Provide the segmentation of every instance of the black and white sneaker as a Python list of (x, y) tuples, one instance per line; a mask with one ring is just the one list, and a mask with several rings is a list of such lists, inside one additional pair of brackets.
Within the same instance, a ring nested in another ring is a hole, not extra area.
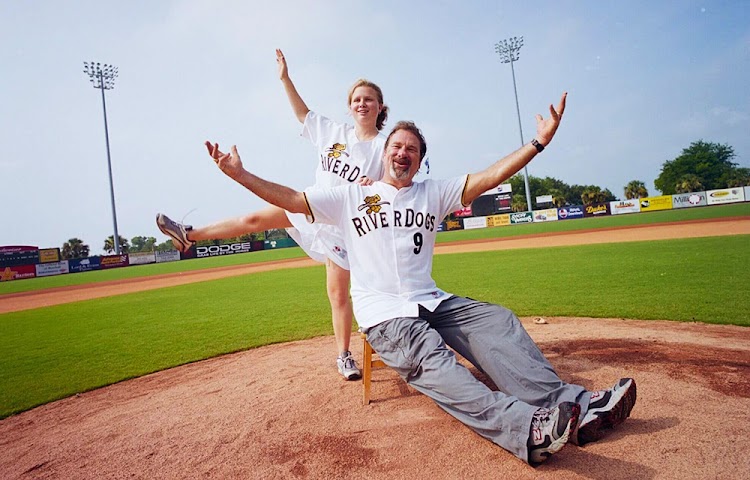
[(339, 373), (347, 380), (355, 380), (361, 378), (361, 372), (357, 365), (350, 351), (346, 351), (337, 357), (337, 365)]
[(622, 378), (611, 389), (599, 391), (592, 393), (588, 409), (582, 420), (577, 433), (577, 445), (583, 445), (601, 439), (609, 430), (625, 421), (630, 415), (632, 409), (636, 402), (637, 393), (635, 380), (631, 378)]
[(186, 252), (195, 242), (189, 240), (187, 236), (188, 231), (192, 230), (192, 226), (179, 223), (172, 220), (164, 214), (159, 213), (156, 217), (156, 222), (160, 231), (171, 238), (176, 249), (182, 252)]
[(528, 443), (528, 460), (531, 465), (537, 465), (543, 462), (553, 454), (562, 449), (569, 439), (571, 433), (577, 424), (581, 408), (579, 404), (571, 402), (564, 402), (552, 409), (541, 408), (534, 413)]

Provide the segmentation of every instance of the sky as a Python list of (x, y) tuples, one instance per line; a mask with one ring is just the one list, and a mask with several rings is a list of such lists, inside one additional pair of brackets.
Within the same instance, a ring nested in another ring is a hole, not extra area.
[(568, 106), (554, 142), (528, 165), (529, 175), (555, 177), (569, 184), (596, 184), (622, 198), (624, 186), (631, 180), (643, 180), (651, 194), (659, 194), (653, 184), (663, 165), (697, 140), (731, 145), (740, 166), (750, 167), (750, 1), (558, 1), (336, 0), (263, 2), (234, 0), (114, 1), (0, 1), (0, 206), (0, 245), (59, 247), (71, 237), (81, 238), (97, 255), (113, 228), (101, 94), (82, 71), (84, 60), (112, 64), (120, 70), (114, 89), (105, 92), (118, 231), (122, 237), (149, 236), (166, 241), (153, 222), (158, 211), (197, 226), (264, 208), (265, 203), (223, 175), (208, 156), (202, 143), (208, 139), (226, 147), (236, 143), (246, 168), (259, 176), (301, 190), (313, 183), (317, 157), (289, 106), (277, 72), (275, 47), (284, 50), (291, 78), (310, 109), (347, 123), (346, 92), (355, 79), (364, 77), (380, 85), (390, 112), (385, 131), (399, 120), (414, 120), (427, 138), (431, 178), (446, 178), (481, 170), (521, 146), (511, 67), (502, 63), (493, 46), (502, 39), (523, 35), (524, 44), (514, 65), (523, 139), (530, 142), (536, 130), (535, 114), (548, 115), (548, 107), (568, 91)]

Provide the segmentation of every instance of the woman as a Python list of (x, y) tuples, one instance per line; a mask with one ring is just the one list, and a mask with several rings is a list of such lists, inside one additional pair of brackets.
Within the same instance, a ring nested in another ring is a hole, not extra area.
[[(279, 75), (296, 118), (303, 124), (302, 135), (310, 140), (318, 151), (318, 160), (315, 187), (328, 188), (352, 182), (366, 183), (382, 178), (382, 155), (386, 137), (380, 133), (387, 118), (388, 107), (384, 103), (381, 89), (374, 83), (360, 79), (348, 91), (348, 107), (355, 126), (338, 123), (309, 110), (290, 79), (284, 55), (278, 48), (276, 52)], [(353, 319), (352, 306), (349, 294), (349, 263), (341, 232), (335, 227), (308, 223), (303, 214), (290, 214), (274, 205), (242, 217), (231, 218), (200, 228), (193, 228), (173, 221), (161, 213), (157, 215), (157, 224), (162, 232), (172, 238), (175, 247), (184, 252), (196, 241), (236, 237), (244, 234), (284, 227), (310, 257), (327, 265), (327, 291), (332, 310), (332, 320), (338, 352), (337, 363), (338, 372), (348, 380), (360, 378), (361, 374), (349, 350)], [(210, 153), (219, 146), (205, 142)]]

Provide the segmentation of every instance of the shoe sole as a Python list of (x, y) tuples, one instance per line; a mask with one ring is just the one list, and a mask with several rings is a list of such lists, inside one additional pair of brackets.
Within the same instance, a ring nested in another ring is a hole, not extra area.
[(631, 378), (631, 384), (612, 408), (605, 414), (599, 416), (584, 426), (580, 427), (578, 433), (578, 444), (582, 446), (588, 443), (600, 440), (608, 431), (624, 422), (629, 416), (636, 402), (637, 396), (637, 389), (635, 380)]
[(189, 246), (185, 246), (184, 242), (182, 242), (179, 238), (175, 238), (172, 233), (165, 229), (163, 225), (160, 221), (161, 215), (157, 214), (156, 221), (157, 226), (161, 232), (169, 237), (173, 242), (173, 244), (178, 251), (184, 253), (188, 250)]
[(529, 462), (532, 466), (536, 466), (544, 462), (552, 455), (558, 452), (563, 448), (570, 438), (570, 436), (578, 422), (581, 410), (580, 404), (574, 404), (571, 407), (570, 418), (565, 431), (562, 436), (543, 449), (537, 449), (529, 452)]

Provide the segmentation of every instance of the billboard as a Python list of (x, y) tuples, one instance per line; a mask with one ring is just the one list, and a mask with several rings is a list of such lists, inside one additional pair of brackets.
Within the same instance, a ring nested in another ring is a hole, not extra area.
[(510, 214), (502, 214), (500, 215), (495, 215), (487, 217), (487, 227), (496, 227), (510, 225)]
[(584, 218), (584, 206), (567, 206), (565, 207), (558, 208), (558, 212), (557, 214), (558, 220), (563, 220), (577, 218)]
[(708, 205), (742, 202), (745, 200), (744, 191), (742, 187), (706, 191)]
[(72, 273), (77, 273), (95, 270), (99, 270), (101, 268), (100, 263), (100, 257), (96, 256), (80, 259), (73, 259), (69, 260), (69, 271)]
[(46, 263), (59, 262), (61, 259), (60, 248), (47, 248), (45, 249), (39, 249), (39, 259), (40, 263)]
[(40, 277), (56, 275), (65, 274), (69, 273), (69, 260), (63, 260), (63, 261), (51, 263), (44, 263), (35, 265), (35, 272), (37, 277)]
[(123, 267), (128, 265), (128, 254), (123, 254), (119, 255), (100, 256), (100, 269), (106, 269)]
[(154, 252), (135, 252), (128, 254), (129, 256), (128, 260), (130, 265), (138, 265), (154, 263), (156, 262), (156, 256)]
[(39, 249), (35, 246), (2, 246), (0, 249), (0, 267), (7, 266), (33, 265), (34, 264), (39, 263)]
[(12, 266), (0, 267), (0, 281), (7, 281), (23, 279), (30, 278), (34, 278), (36, 273), (35, 265), (20, 265), (16, 266)]
[(443, 231), (463, 230), (463, 219), (459, 218), (460, 219), (451, 220), (447, 220), (443, 222), (444, 226)]
[(518, 212), (510, 214), (510, 220), (511, 224), (533, 223), (533, 214), (530, 212)]
[(453, 211), (453, 216), (461, 218), (466, 217), (470, 217), (473, 215), (472, 210), (472, 206), (470, 205), (454, 212)]
[(650, 197), (646, 197), (640, 198), (640, 211), (652, 211), (672, 209), (673, 201), (671, 195), (664, 195), (662, 196)]
[(463, 223), (466, 230), (470, 229), (487, 228), (487, 217), (473, 217), (464, 219)]
[(598, 204), (586, 205), (584, 208), (584, 217), (602, 216), (611, 214), (610, 206), (609, 202), (605, 204)]
[(744, 193), (745, 201), (750, 201), (750, 186), (745, 186), (744, 189)]
[(155, 257), (156, 263), (160, 263), (174, 261), (180, 261), (180, 252), (176, 250), (170, 250), (168, 251), (159, 251), (155, 252)]
[(694, 192), (690, 193), (677, 194), (672, 195), (672, 204), (674, 209), (681, 208), (686, 208), (690, 207), (703, 206), (707, 205), (707, 197), (706, 192)]
[(640, 201), (633, 199), (626, 200), (614, 201), (610, 202), (610, 211), (612, 215), (625, 214), (632, 213), (636, 213), (640, 212)]
[(240, 253), (247, 253), (252, 251), (252, 242), (239, 242), (230, 244), (220, 245), (198, 246), (196, 248), (196, 257), (199, 258), (228, 255)]
[(541, 222), (556, 221), (558, 220), (557, 213), (558, 213), (557, 208), (551, 208), (549, 209), (537, 210), (533, 212), (533, 218), (534, 222)]

